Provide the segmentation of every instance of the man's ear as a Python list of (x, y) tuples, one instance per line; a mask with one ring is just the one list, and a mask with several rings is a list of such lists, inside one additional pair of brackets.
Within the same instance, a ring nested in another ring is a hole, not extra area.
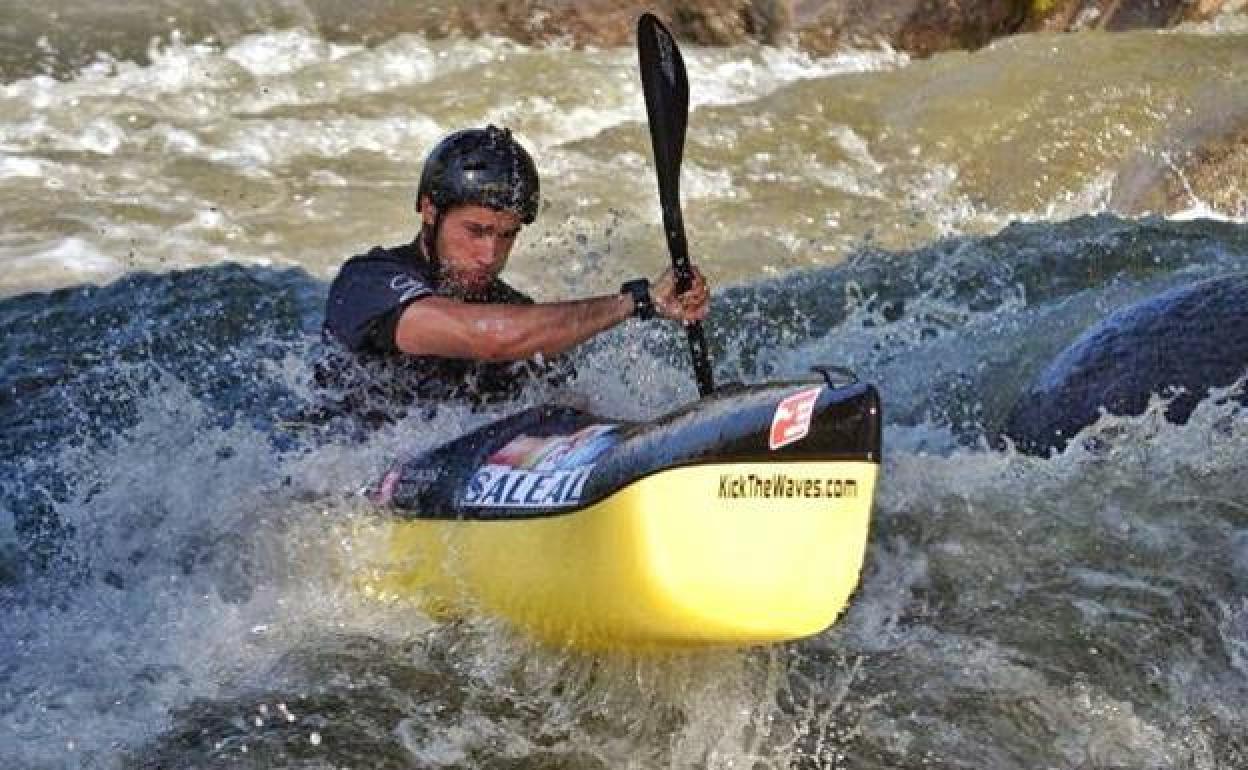
[(432, 227), (436, 220), (437, 213), (437, 209), (429, 195), (425, 194), (420, 197), (417, 204), (417, 210), (421, 217), (422, 224), (426, 226)]

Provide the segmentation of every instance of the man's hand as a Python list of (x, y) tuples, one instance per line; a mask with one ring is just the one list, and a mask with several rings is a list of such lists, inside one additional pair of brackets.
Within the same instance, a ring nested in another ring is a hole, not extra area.
[(689, 289), (682, 294), (676, 294), (676, 277), (670, 266), (653, 284), (652, 297), (656, 311), (664, 318), (688, 324), (704, 320), (709, 311), (710, 292), (703, 274), (696, 267), (692, 268), (693, 280)]

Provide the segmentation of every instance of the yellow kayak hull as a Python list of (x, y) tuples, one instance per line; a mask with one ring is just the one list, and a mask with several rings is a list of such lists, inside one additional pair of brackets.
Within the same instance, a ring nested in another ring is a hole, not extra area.
[(585, 649), (665, 649), (710, 646), (744, 646), (793, 640), (820, 632), (837, 619), (856, 588), (863, 560), (879, 463), (864, 461), (722, 462), (672, 468), (634, 480), (607, 497), (573, 512), (507, 519), (394, 519), (387, 561), (370, 582), (372, 592), (415, 600), (432, 614), (479, 612), (499, 617), (547, 643)]

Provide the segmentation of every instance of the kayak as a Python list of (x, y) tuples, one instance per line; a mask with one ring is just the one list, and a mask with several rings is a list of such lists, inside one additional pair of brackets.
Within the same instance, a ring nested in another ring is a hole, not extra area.
[(838, 385), (826, 374), (823, 379), (722, 387), (697, 402), (649, 423), (612, 420), (564, 406), (538, 406), (494, 422), (430, 451), (397, 463), (369, 490), (372, 500), (387, 512), (388, 553), (370, 580), (371, 592), (414, 600), (435, 616), (475, 613), (498, 617), (546, 643), (585, 649), (663, 649), (774, 643), (815, 634), (829, 626), (844, 609), (859, 580), (880, 458), (881, 412), (877, 390), (868, 384)]
[[(546, 643), (579, 648), (645, 650), (767, 644), (810, 636), (829, 626), (841, 614), (859, 581), (880, 460), (881, 416), (878, 392), (871, 385), (841, 383), (830, 368), (817, 368), (819, 379), (717, 388), (701, 321), (685, 325), (700, 400), (653, 421), (628, 423), (561, 406), (534, 407), (478, 429), (445, 445), (395, 464), (371, 490), (372, 499), (389, 512), (387, 554), (365, 587), (373, 593), (413, 599), (435, 616), (476, 613), (499, 617)], [(679, 176), (688, 111), (688, 79), (678, 45), (658, 18), (646, 12), (638, 20), (639, 59), (666, 235), (678, 292), (687, 289), (693, 277), (680, 207)]]

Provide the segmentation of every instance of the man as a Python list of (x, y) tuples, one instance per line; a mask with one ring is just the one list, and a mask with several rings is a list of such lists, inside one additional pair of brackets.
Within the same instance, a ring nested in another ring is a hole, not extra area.
[[(491, 126), (451, 133), (430, 152), (422, 171), (416, 203), (422, 230), (414, 242), (391, 249), (375, 248), (346, 262), (331, 286), (326, 309), (325, 332), (355, 359), (324, 379), (340, 386), (353, 411), (385, 409), (384, 402), (438, 401), (458, 397), (480, 402), (512, 397), (529, 382), (566, 380), (571, 368), (560, 356), (584, 341), (634, 316), (645, 319), (657, 316), (686, 323), (703, 320), (709, 310), (709, 292), (703, 276), (696, 270), (690, 290), (677, 295), (673, 272), (667, 269), (652, 286), (645, 279), (626, 282), (619, 293), (573, 301), (536, 304), (499, 278), (522, 227), (535, 221), (540, 198), (538, 174), (529, 153), (506, 130)], [(361, 387), (368, 393), (367, 404), (359, 404)]]

